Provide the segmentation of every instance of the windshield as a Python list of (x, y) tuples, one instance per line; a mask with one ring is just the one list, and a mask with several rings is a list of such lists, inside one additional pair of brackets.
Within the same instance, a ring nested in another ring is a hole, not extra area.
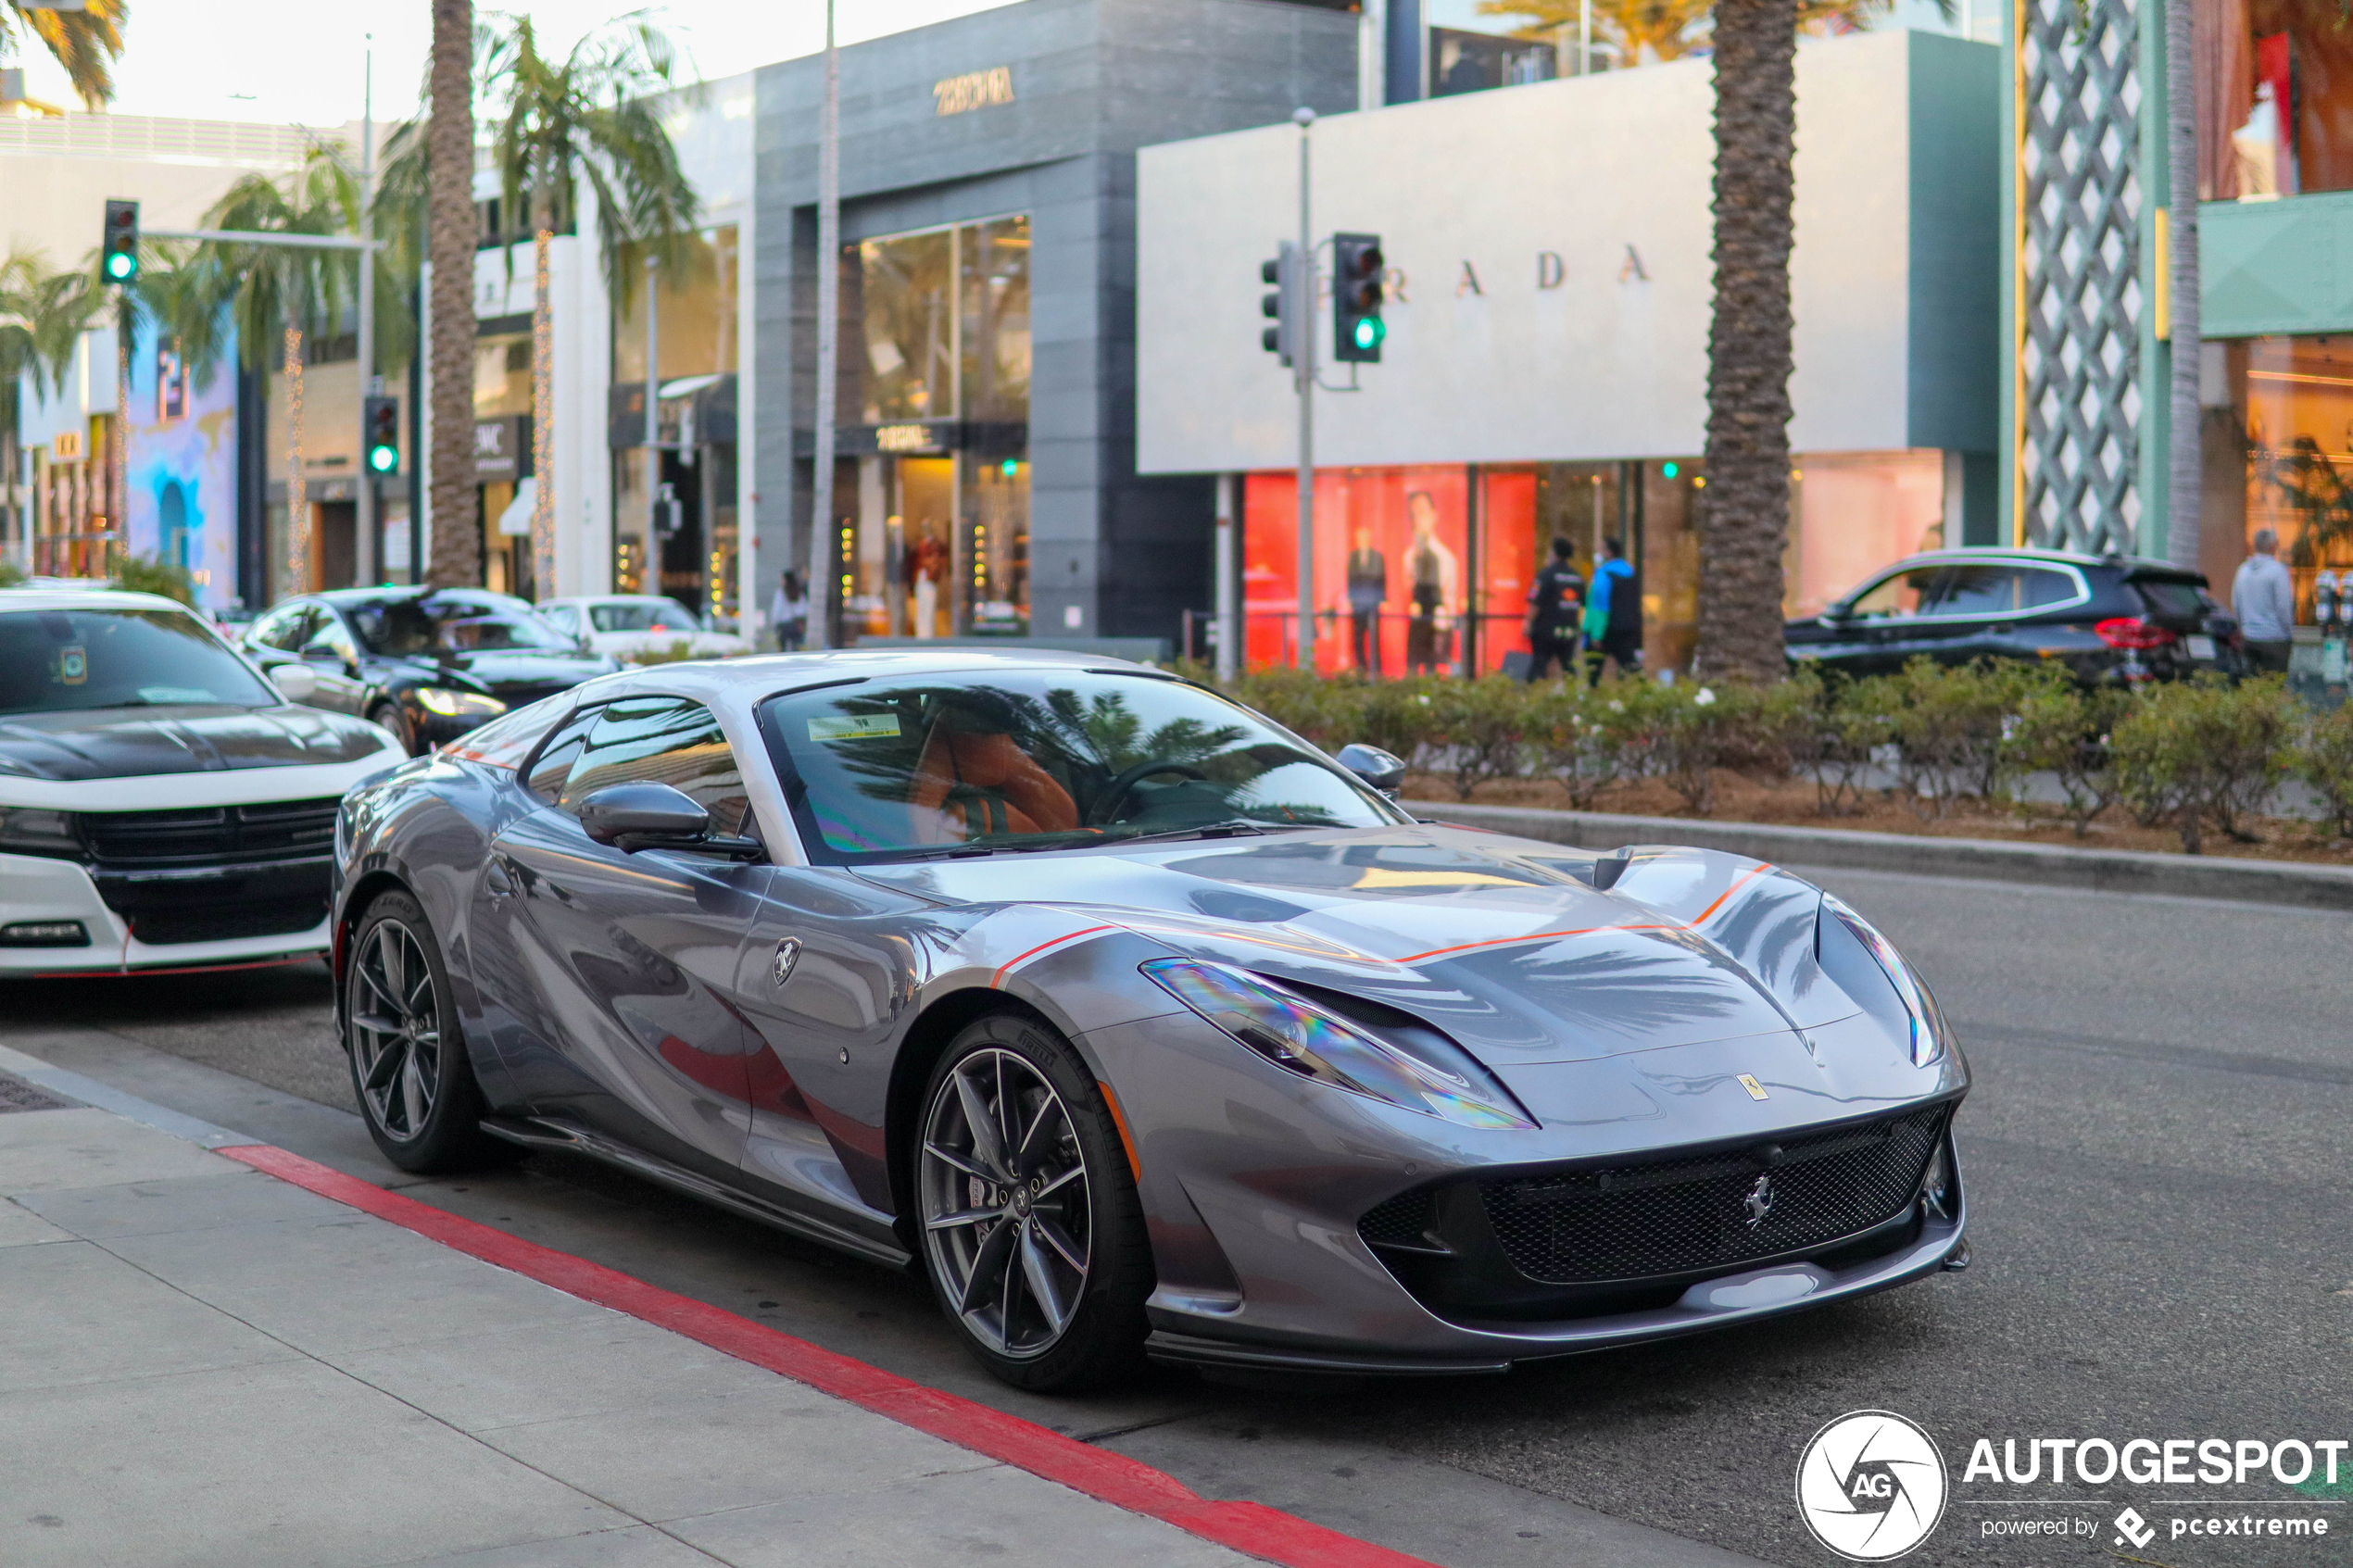
[(92, 608), (0, 612), (0, 712), (9, 714), (163, 705), (222, 705), (251, 708), (276, 706), (284, 700), (232, 653), (195, 617), (180, 610)]
[(421, 598), (403, 598), (359, 605), (346, 611), (360, 640), (372, 653), (392, 657), (515, 650), (578, 651), (573, 642), (538, 618), (523, 602), (492, 595), (442, 593)]
[(663, 597), (592, 605), (588, 610), (594, 629), (600, 633), (631, 633), (661, 629), (693, 632), (698, 629), (691, 617), (674, 601)]
[(961, 847), (1002, 849), (1057, 847), (1207, 829), (1239, 831), (1390, 825), (1404, 819), (1359, 782), (1246, 709), (1189, 684), (1115, 673), (1058, 670), (850, 683), (777, 696), (762, 708), (762, 728), (808, 850), (826, 863), (897, 859)]

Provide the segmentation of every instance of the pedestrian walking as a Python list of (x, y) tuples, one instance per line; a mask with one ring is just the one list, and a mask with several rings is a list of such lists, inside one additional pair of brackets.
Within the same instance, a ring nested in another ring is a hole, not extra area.
[(2289, 669), (2295, 616), (2293, 587), (2287, 569), (2277, 559), (2277, 534), (2268, 526), (2255, 533), (2252, 554), (2239, 567), (2233, 584), (2232, 609), (2240, 624), (2251, 673), (2285, 672)]
[(773, 598), (770, 618), (778, 652), (799, 652), (805, 642), (809, 609), (807, 592), (800, 573), (787, 569), (781, 575), (779, 585)]
[(1530, 651), (1526, 680), (1532, 684), (1544, 678), (1556, 662), (1561, 675), (1574, 679), (1585, 587), (1584, 578), (1571, 565), (1573, 547), (1567, 538), (1555, 536), (1551, 543), (1552, 559), (1539, 571), (1527, 599), (1530, 608), (1527, 629)]
[(1639, 668), (1642, 655), (1642, 611), (1639, 578), (1624, 556), (1622, 542), (1614, 535), (1603, 540), (1604, 560), (1596, 569), (1585, 609), (1584, 627), (1589, 683), (1598, 686), (1606, 659), (1614, 661), (1619, 673), (1630, 673)]

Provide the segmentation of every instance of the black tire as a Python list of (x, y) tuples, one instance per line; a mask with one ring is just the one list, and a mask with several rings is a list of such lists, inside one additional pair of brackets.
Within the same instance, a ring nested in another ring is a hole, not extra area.
[[(1074, 1393), (1120, 1382), (1141, 1369), (1147, 1325), (1143, 1307), (1155, 1281), (1149, 1242), (1125, 1143), (1096, 1083), (1074, 1049), (1051, 1028), (1026, 1016), (999, 1013), (971, 1022), (951, 1041), (927, 1085), (908, 1157), (919, 1251), (942, 1309), (975, 1358), (1001, 1382), (1038, 1393)], [(976, 1095), (986, 1125), (1028, 1124), (1027, 1139), (1004, 1137), (988, 1149), (968, 1114)]]
[(344, 1044), (356, 1097), (371, 1135), (390, 1162), (409, 1173), (437, 1175), (513, 1160), (521, 1151), (480, 1130), (485, 1106), (471, 1063), (442, 952), (421, 905), (406, 892), (387, 891), (371, 901), (357, 925), (343, 984)]
[(415, 756), (417, 752), (415, 738), (403, 711), (396, 703), (386, 701), (378, 704), (369, 711), (369, 721), (395, 737), (409, 755)]

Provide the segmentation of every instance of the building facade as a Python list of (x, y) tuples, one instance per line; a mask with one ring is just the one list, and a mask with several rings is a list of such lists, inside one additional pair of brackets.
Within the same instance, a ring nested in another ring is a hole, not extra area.
[(814, 442), (817, 150), (822, 59), (793, 60), (760, 70), (754, 266), (759, 342), (755, 541), (763, 585), (789, 567), (812, 567), (842, 583), (840, 640), (985, 634), (1174, 636), (1184, 608), (1205, 602), (1210, 490), (1206, 479), (1139, 474), (1135, 458), (1136, 149), (1156, 142), (1286, 120), (1300, 105), (1335, 113), (1356, 104), (1359, 17), (1345, 10), (1272, 0), (1026, 0), (841, 50), (840, 365), (829, 539), (809, 539)]
[[(1381, 237), (1388, 333), (1378, 365), (1331, 366), (1328, 287), (1319, 294), (1312, 630), (1322, 668), (1492, 670), (1524, 648), (1525, 596), (1552, 537), (1567, 538), (1588, 571), (1604, 538), (1617, 536), (1641, 571), (1650, 664), (1686, 667), (1696, 632), (1698, 560), (1707, 500), (1704, 445), (1711, 258), (1712, 77), (1704, 59), (1431, 98), (1315, 122), (1311, 132), (1313, 239), (1350, 231)], [(1898, 30), (1804, 43), (1798, 54), (1793, 468), (1787, 604), (1793, 614), (1817, 611), (1870, 571), (1921, 547), (1996, 538), (2000, 87), (1995, 47)], [(1299, 233), (1300, 131), (1287, 125), (1146, 148), (1139, 172), (1139, 466), (1146, 474), (1239, 475), (1239, 592), (1252, 661), (1290, 659), (1297, 645), (1297, 405), (1290, 372), (1261, 346), (1261, 261)]]

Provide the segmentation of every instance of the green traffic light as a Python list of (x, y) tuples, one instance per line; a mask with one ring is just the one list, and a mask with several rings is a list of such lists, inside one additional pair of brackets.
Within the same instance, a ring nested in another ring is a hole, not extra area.
[(1353, 332), (1354, 345), (1360, 349), (1368, 350), (1378, 345), (1385, 335), (1385, 325), (1378, 318), (1364, 317), (1355, 321)]
[(390, 473), (396, 465), (397, 458), (396, 453), (392, 447), (379, 446), (371, 449), (370, 456), (370, 465), (377, 473)]
[(135, 269), (135, 261), (129, 254), (118, 252), (107, 258), (107, 269), (109, 276), (118, 281), (128, 279)]

